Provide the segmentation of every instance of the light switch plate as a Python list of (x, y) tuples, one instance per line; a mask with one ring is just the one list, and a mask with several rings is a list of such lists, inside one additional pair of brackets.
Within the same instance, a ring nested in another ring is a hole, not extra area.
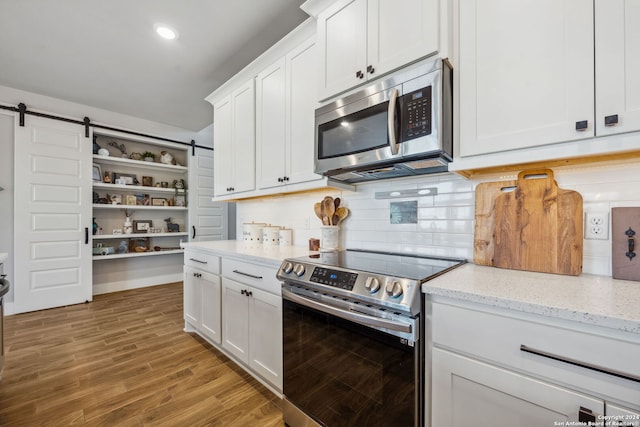
[(621, 207), (617, 208), (612, 208), (611, 214), (612, 262), (612, 278), (619, 279), (640, 281), (640, 207)]

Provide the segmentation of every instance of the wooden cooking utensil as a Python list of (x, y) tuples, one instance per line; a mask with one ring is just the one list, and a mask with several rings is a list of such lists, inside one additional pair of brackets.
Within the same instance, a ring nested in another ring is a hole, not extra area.
[(316, 215), (321, 221), (323, 220), (322, 207), (322, 203), (319, 202), (314, 204), (314, 211)]
[(338, 220), (336, 223), (336, 225), (337, 225), (343, 221), (349, 214), (349, 212), (348, 208), (341, 206), (337, 208), (336, 213)]
[(324, 210), (324, 214), (327, 218), (328, 225), (334, 225), (336, 224), (332, 224), (333, 217), (335, 210), (334, 202), (333, 198), (329, 197), (325, 197), (325, 198), (323, 202)]

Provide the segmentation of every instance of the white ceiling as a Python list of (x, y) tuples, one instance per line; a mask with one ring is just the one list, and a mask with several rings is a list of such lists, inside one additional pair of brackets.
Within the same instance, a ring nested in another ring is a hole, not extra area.
[[(10, 87), (196, 131), (201, 130), (212, 123), (212, 108), (204, 98), (308, 17), (299, 7), (304, 0), (0, 0), (0, 85)], [(154, 32), (153, 25), (158, 22), (166, 23), (179, 31), (179, 39), (172, 41), (161, 39)]]

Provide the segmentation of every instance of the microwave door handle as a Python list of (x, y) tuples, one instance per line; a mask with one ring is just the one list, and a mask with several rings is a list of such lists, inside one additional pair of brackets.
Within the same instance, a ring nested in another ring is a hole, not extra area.
[(390, 149), (392, 154), (394, 155), (398, 154), (399, 146), (397, 140), (396, 128), (395, 124), (396, 106), (396, 102), (398, 95), (398, 89), (393, 89), (390, 96), (388, 108), (388, 136)]

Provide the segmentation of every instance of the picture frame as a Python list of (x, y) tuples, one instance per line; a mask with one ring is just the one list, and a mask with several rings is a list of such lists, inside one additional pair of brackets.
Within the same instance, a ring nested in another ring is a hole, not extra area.
[(135, 195), (126, 195), (125, 198), (125, 204), (128, 205), (137, 205), (137, 199)]
[(135, 194), (136, 200), (136, 205), (147, 206), (151, 205), (150, 204), (150, 198), (148, 194), (137, 194), (136, 196)]
[(153, 177), (147, 176), (143, 176), (142, 179), (142, 186), (146, 186), (150, 187), (153, 186)]
[(103, 181), (102, 174), (101, 166), (97, 164), (93, 164), (92, 174), (92, 178), (94, 182), (101, 182)]
[(152, 227), (152, 220), (134, 220), (133, 223), (133, 233), (148, 233), (150, 228)]
[(154, 206), (168, 206), (168, 200), (165, 198), (152, 198), (151, 201), (151, 205)]
[(178, 207), (186, 207), (186, 197), (183, 195), (176, 195), (175, 198), (175, 206)]
[(112, 181), (114, 182), (118, 182), (118, 180), (124, 178), (125, 185), (137, 185), (139, 182), (136, 175), (132, 174), (127, 174), (115, 172), (113, 174)]

